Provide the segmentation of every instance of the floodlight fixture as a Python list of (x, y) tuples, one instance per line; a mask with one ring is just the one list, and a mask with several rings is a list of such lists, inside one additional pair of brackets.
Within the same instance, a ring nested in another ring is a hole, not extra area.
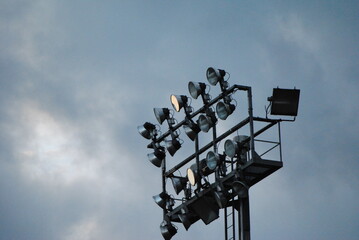
[(219, 154), (212, 151), (209, 151), (206, 156), (206, 163), (207, 167), (211, 170), (215, 170), (216, 168), (219, 164), (221, 160), (221, 156)]
[[(190, 166), (191, 167), (187, 169), (187, 176), (188, 180), (192, 186), (196, 185), (196, 182), (197, 184), (199, 179), (200, 181), (200, 176), (207, 176), (215, 171), (212, 170), (208, 168), (210, 167), (207, 166), (206, 159), (202, 159), (204, 160), (199, 161), (199, 168), (196, 163)], [(198, 172), (199, 171), (201, 172)]]
[(248, 189), (249, 189), (248, 185), (241, 181), (234, 181), (232, 184), (233, 193), (234, 193), (240, 198), (247, 198), (248, 196)]
[(167, 151), (169, 152), (171, 156), (175, 156), (174, 155), (177, 151), (177, 150), (181, 148), (181, 144), (179, 140), (177, 138), (173, 137), (172, 138), (171, 140), (165, 140), (165, 143)]
[(161, 207), (162, 209), (166, 209), (167, 205), (167, 201), (171, 198), (170, 197), (166, 192), (161, 192), (160, 194), (153, 196), (153, 198), (157, 205)]
[(234, 156), (240, 152), (241, 148), (245, 150), (248, 150), (248, 144), (241, 144), (244, 140), (248, 139), (248, 136), (242, 135), (238, 135), (240, 136), (235, 136), (232, 141), (229, 139), (225, 141), (224, 146), (225, 154), (229, 157), (233, 158)]
[(235, 105), (230, 103), (218, 102), (216, 106), (216, 111), (218, 118), (223, 119), (221, 120), (226, 120), (228, 116), (232, 114), (233, 113), (235, 109)]
[(215, 190), (214, 193), (214, 197), (218, 205), (221, 209), (226, 207), (228, 202), (228, 200), (225, 194), (221, 191)]
[(174, 189), (177, 195), (183, 190), (186, 189), (187, 184), (188, 180), (186, 177), (172, 176), (174, 177), (171, 177), (172, 182), (173, 186)]
[(143, 137), (147, 139), (151, 139), (155, 134), (156, 126), (154, 124), (147, 122), (145, 122), (144, 125), (140, 126), (137, 127), (138, 131)]
[(224, 77), (226, 73), (225, 70), (220, 69), (216, 69), (212, 67), (211, 67), (207, 69), (206, 76), (209, 83), (214, 86), (219, 82), (222, 82)]
[(187, 96), (183, 95), (173, 95), (173, 93), (170, 97), (171, 103), (173, 107), (175, 110), (175, 111), (179, 112), (182, 108), (187, 106), (188, 98)]
[(148, 158), (148, 159), (151, 163), (157, 167), (161, 167), (163, 161), (165, 157), (165, 153), (162, 149), (156, 148), (153, 153), (151, 153), (147, 154)]
[(267, 99), (271, 102), (271, 115), (278, 115), (293, 116), (293, 117), (297, 116), (298, 110), (300, 91), (299, 89), (285, 89), (275, 88), (274, 87), (272, 96)]
[(187, 136), (193, 141), (196, 139), (197, 135), (201, 130), (197, 124), (192, 121), (191, 119), (186, 121), (186, 124), (183, 125), (184, 130)]
[(194, 223), (200, 219), (198, 215), (197, 215), (192, 211), (188, 209), (189, 208), (185, 206), (181, 208), (181, 213), (179, 214), (178, 215), (179, 218), (186, 230), (187, 232), (189, 228), (193, 223)]
[(188, 83), (188, 89), (190, 94), (192, 98), (197, 99), (199, 95), (201, 95), (205, 94), (206, 85), (205, 83), (197, 82), (192, 82), (192, 81)]
[(207, 225), (216, 219), (219, 218), (219, 208), (216, 202), (216, 201), (212, 195), (205, 195), (201, 197), (196, 199), (195, 201), (188, 205), (189, 210), (190, 209)]
[(169, 117), (169, 109), (167, 108), (154, 108), (154, 113), (157, 120), (160, 124), (162, 124), (164, 120), (168, 119)]
[(213, 125), (213, 123), (210, 117), (203, 114), (201, 115), (200, 115), (197, 122), (198, 122), (198, 126), (200, 127), (201, 131), (206, 132), (210, 131), (209, 130)]
[(217, 119), (215, 115), (215, 114), (211, 108), (209, 108), (208, 110), (207, 108), (206, 114), (201, 114), (198, 119), (197, 122), (198, 125), (202, 132), (207, 132), (217, 123)]
[(169, 221), (164, 220), (161, 224), (160, 227), (161, 233), (162, 235), (165, 240), (170, 240), (177, 232), (177, 228)]

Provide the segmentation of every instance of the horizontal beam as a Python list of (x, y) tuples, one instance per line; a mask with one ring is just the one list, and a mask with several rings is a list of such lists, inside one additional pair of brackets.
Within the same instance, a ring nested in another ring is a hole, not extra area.
[[(250, 119), (248, 116), (247, 118), (240, 122), (217, 138), (213, 141), (212, 141), (203, 147), (198, 151), (198, 155), (201, 154), (207, 150), (215, 144), (216, 144), (221, 141), (228, 136), (242, 127), (249, 123)], [(171, 177), (175, 171), (176, 171), (185, 165), (189, 162), (196, 157), (196, 153), (194, 153), (188, 157), (168, 171), (165, 174), (166, 177)], [(259, 135), (279, 122), (280, 121), (267, 119), (265, 118), (261, 118), (255, 117), (254, 120), (268, 122), (270, 123), (264, 127), (256, 132), (254, 134), (253, 138), (257, 137)], [(251, 139), (251, 137), (249, 137), (242, 142), (246, 143), (244, 142), (249, 142)]]

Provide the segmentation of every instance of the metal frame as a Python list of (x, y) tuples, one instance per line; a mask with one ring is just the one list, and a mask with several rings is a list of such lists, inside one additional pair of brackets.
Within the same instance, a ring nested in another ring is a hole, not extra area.
[[(199, 109), (191, 114), (186, 111), (186, 118), (175, 125), (169, 125), (169, 130), (157, 138), (152, 139), (153, 142), (146, 147), (151, 148), (153, 145), (161, 142), (186, 123), (186, 119), (191, 119), (201, 113), (206, 113), (209, 108), (220, 100), (233, 93), (238, 90), (247, 92), (248, 106), (248, 117), (247, 117), (217, 137), (217, 132), (216, 125), (213, 126), (213, 140), (200, 148), (198, 136), (195, 139), (195, 152), (170, 169), (166, 170), (166, 157), (162, 162), (162, 191), (166, 193), (166, 178), (174, 177), (174, 173), (194, 159), (195, 159), (200, 174), (199, 167), (200, 155), (212, 147), (215, 153), (218, 153), (217, 143), (249, 124), (249, 136), (242, 143), (249, 143), (249, 150), (247, 154), (247, 161), (243, 164), (239, 164), (239, 160), (234, 158), (225, 161), (230, 168), (230, 172), (219, 175), (218, 171), (215, 172), (215, 182), (210, 185), (207, 181), (205, 186), (201, 184), (201, 175), (197, 184), (197, 188), (193, 197), (182, 199), (173, 199), (183, 202), (173, 209), (163, 209), (163, 218), (172, 222), (180, 222), (179, 215), (182, 209), (187, 208), (201, 199), (211, 195), (217, 187), (230, 185), (235, 181), (242, 181), (247, 187), (245, 197), (241, 197), (233, 195), (233, 190), (230, 198), (224, 209), (224, 218), (225, 240), (236, 240), (237, 236), (239, 240), (250, 240), (250, 223), (249, 202), (248, 189), (276, 171), (283, 166), (282, 157), (280, 122), (285, 121), (294, 121), (295, 119), (291, 120), (281, 119), (272, 119), (253, 116), (252, 99), (252, 91), (250, 86), (234, 85), (227, 89), (223, 88), (221, 84), (222, 93), (210, 101), (203, 101), (204, 105)], [(258, 139), (257, 137), (275, 125), (278, 125), (278, 141)], [(274, 145), (259, 155), (255, 152), (255, 142), (261, 142)], [(261, 159), (268, 153), (277, 148), (279, 146), (279, 160)], [(255, 131), (254, 124), (257, 121), (266, 125)], [(236, 214), (238, 223), (238, 235), (236, 233)]]

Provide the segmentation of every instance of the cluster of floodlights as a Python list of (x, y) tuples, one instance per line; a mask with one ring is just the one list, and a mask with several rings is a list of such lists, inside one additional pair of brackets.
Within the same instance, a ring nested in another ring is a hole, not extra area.
[[(219, 217), (219, 209), (227, 207), (230, 201), (235, 197), (244, 198), (248, 197), (248, 187), (239, 175), (234, 175), (230, 182), (219, 181), (219, 177), (226, 176), (225, 158), (234, 158), (238, 165), (243, 164), (248, 160), (250, 146), (249, 137), (240, 135), (225, 141), (223, 155), (213, 151), (208, 151), (204, 159), (197, 161), (188, 168), (185, 177), (170, 175), (173, 187), (176, 194), (184, 193), (184, 198), (179, 200), (184, 202), (193, 200), (191, 186), (198, 186), (194, 192), (198, 195), (201, 189), (209, 189), (210, 185), (206, 177), (216, 172), (216, 186), (209, 193), (184, 206), (177, 215), (170, 218), (164, 213), (164, 219), (160, 226), (162, 236), (167, 240), (177, 233), (177, 228), (170, 221), (181, 222), (187, 231), (192, 224), (200, 219), (206, 224), (208, 224)], [(170, 100), (173, 108), (177, 113), (184, 109), (185, 117), (182, 127), (185, 133), (192, 141), (196, 140), (198, 135), (201, 131), (206, 133), (218, 122), (218, 118), (224, 120), (233, 113), (236, 107), (236, 103), (231, 96), (228, 83), (224, 78), (227, 73), (222, 69), (208, 68), (206, 74), (209, 84), (213, 86), (220, 84), (221, 94), (214, 110), (211, 106), (214, 103), (206, 90), (209, 85), (199, 82), (189, 82), (188, 89), (191, 97), (196, 100), (201, 96), (203, 103), (198, 119), (194, 122), (192, 114), (193, 110), (189, 103), (190, 98), (184, 95), (171, 95)], [(139, 133), (145, 138), (151, 140), (149, 147), (154, 150), (147, 155), (150, 162), (157, 167), (163, 166), (167, 151), (172, 157), (181, 147), (183, 142), (179, 137), (173, 110), (166, 108), (154, 108), (154, 114), (159, 124), (168, 123), (169, 133), (164, 136), (158, 136), (160, 132), (160, 126), (147, 122), (138, 128)], [(271, 106), (271, 115), (283, 115), (296, 116), (297, 112), (299, 96), (299, 90), (293, 90), (273, 89), (273, 96), (269, 99)], [(154, 201), (167, 213), (173, 211), (176, 199), (165, 191), (153, 197)], [(255, 152), (253, 158), (260, 158)]]
[[(170, 139), (166, 139), (162, 145), (156, 141), (158, 135), (159, 129), (158, 125), (147, 122), (143, 125), (138, 127), (139, 132), (144, 138), (152, 140), (152, 147), (154, 151), (148, 155), (149, 161), (157, 167), (161, 167), (162, 162), (165, 157), (165, 150), (172, 156), (180, 149), (183, 142), (179, 137), (179, 131), (172, 129), (176, 121), (173, 116), (173, 111), (167, 108), (154, 108), (154, 114), (159, 124), (162, 125), (164, 121), (167, 121), (170, 132)], [(182, 95), (171, 95), (170, 98), (173, 108), (176, 112), (180, 112), (183, 108), (186, 116), (183, 129), (187, 136), (193, 141), (195, 140), (199, 132), (208, 132), (218, 121), (214, 110), (210, 106), (198, 117), (197, 122), (190, 118), (193, 111), (193, 109), (189, 104), (189, 97)], [(188, 87), (189, 92), (192, 98), (197, 99), (200, 95), (205, 106), (211, 99), (210, 95), (206, 92), (207, 86), (205, 83), (197, 82), (189, 82)], [(226, 72), (220, 69), (208, 68), (207, 71), (207, 78), (209, 83), (214, 86), (219, 82), (222, 92), (225, 92), (228, 87), (228, 82), (224, 80)], [(235, 105), (230, 95), (223, 97), (223, 102), (219, 102), (216, 106), (216, 112), (219, 119), (225, 120), (235, 109)]]

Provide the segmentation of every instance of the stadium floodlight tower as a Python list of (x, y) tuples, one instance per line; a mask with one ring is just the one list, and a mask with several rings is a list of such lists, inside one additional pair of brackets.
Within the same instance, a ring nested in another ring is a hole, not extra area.
[[(162, 193), (153, 196), (154, 201), (163, 211), (163, 218), (159, 228), (164, 240), (170, 240), (178, 231), (178, 227), (172, 223), (181, 223), (187, 231), (192, 224), (200, 220), (208, 224), (220, 217), (220, 210), (223, 210), (225, 240), (250, 240), (249, 188), (273, 173), (283, 166), (282, 155), (280, 123), (284, 121), (295, 121), (298, 111), (300, 89), (288, 89), (274, 88), (272, 96), (268, 98), (269, 104), (265, 112), (265, 117), (253, 117), (252, 90), (250, 86), (236, 85), (230, 86), (228, 82), (229, 77), (225, 70), (209, 67), (206, 73), (208, 83), (213, 86), (220, 85), (220, 94), (216, 97), (212, 98), (206, 90), (208, 85), (204, 83), (189, 82), (188, 87), (191, 98), (184, 95), (170, 95), (171, 104), (176, 113), (184, 109), (185, 116), (182, 121), (175, 121), (173, 117), (174, 111), (167, 108), (154, 108), (155, 117), (161, 126), (166, 119), (169, 129), (161, 134), (160, 127), (148, 122), (138, 128), (138, 132), (146, 139), (151, 140), (147, 147), (153, 149), (152, 153), (148, 154), (149, 161), (154, 165), (162, 168)], [(167, 152), (172, 158), (181, 147), (184, 142), (179, 138), (180, 132), (179, 127), (183, 127), (185, 133), (195, 145), (194, 152), (184, 159), (180, 156), (182, 161), (166, 161)], [(247, 92), (247, 107), (248, 113), (241, 121), (237, 122), (231, 116), (238, 109), (243, 107), (237, 105), (236, 93)], [(192, 98), (197, 99), (200, 95), (204, 104), (195, 111), (190, 105)], [(234, 125), (228, 129), (215, 127), (229, 118)], [(166, 182), (172, 182), (174, 194), (180, 196), (175, 198), (166, 187)], [(223, 152), (219, 151), (218, 144), (224, 139)], [(187, 176), (174, 175), (184, 169)], [(285, 116), (284, 118), (269, 118), (268, 114), (272, 115)], [(201, 145), (199, 141), (199, 134), (203, 134), (201, 140), (208, 141)], [(276, 129), (278, 133), (272, 134), (263, 134)], [(167, 164), (172, 164), (170, 169), (165, 168)], [(212, 130), (212, 137), (207, 133)]]

